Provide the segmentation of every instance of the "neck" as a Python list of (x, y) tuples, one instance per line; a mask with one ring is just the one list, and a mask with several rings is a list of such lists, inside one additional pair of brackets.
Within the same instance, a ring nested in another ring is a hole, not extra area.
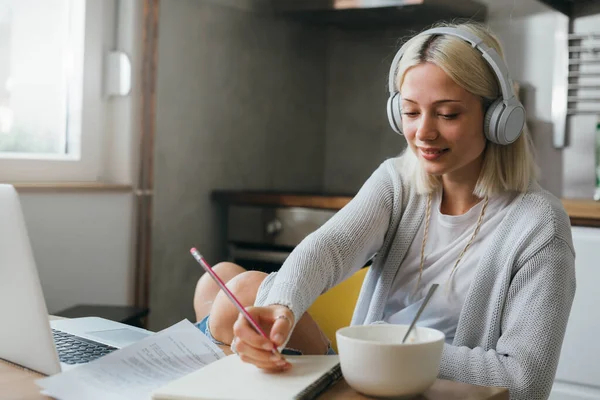
[(465, 213), (478, 203), (481, 199), (474, 195), (473, 193), (480, 174), (483, 162), (483, 154), (462, 168), (443, 175), (442, 176), (442, 183), (443, 191), (440, 211), (447, 215), (461, 215)]
[(473, 194), (475, 184), (464, 184), (448, 182), (443, 182), (443, 190), (440, 210), (443, 214), (450, 215), (461, 215), (465, 213), (478, 203), (481, 199)]

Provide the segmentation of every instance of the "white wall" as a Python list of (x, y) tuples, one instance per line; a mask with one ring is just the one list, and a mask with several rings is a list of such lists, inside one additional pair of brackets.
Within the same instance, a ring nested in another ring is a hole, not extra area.
[(554, 11), (547, 11), (536, 14), (517, 18), (510, 20), (492, 18), (488, 24), (503, 42), (506, 59), (514, 80), (533, 87), (535, 99), (528, 98), (528, 118), (550, 119), (552, 107), (552, 93), (553, 67), (555, 48), (555, 38), (548, 32), (553, 32), (558, 20), (565, 17)]
[(131, 304), (133, 295), (133, 267), (134, 199), (131, 193), (28, 193), (20, 193), (21, 202), (41, 282), (48, 308), (50, 313), (78, 304), (89, 303), (112, 305)]

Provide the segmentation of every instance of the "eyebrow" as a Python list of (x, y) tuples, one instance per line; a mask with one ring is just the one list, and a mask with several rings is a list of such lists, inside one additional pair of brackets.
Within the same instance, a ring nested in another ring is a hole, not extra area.
[[(433, 103), (435, 104), (452, 102), (460, 102), (460, 100), (448, 99), (441, 99), (443, 100), (438, 100)], [(417, 103), (417, 102), (413, 100), (406, 98), (401, 99), (412, 103), (418, 104)]]

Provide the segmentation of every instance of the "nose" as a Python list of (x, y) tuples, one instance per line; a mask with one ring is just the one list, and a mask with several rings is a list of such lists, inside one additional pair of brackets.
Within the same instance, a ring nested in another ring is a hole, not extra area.
[(430, 141), (436, 139), (438, 136), (438, 132), (436, 122), (434, 118), (426, 113), (423, 113), (419, 121), (416, 133), (416, 139), (424, 141)]

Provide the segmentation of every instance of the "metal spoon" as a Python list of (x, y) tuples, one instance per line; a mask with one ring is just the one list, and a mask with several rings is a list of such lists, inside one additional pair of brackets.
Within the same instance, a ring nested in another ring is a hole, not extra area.
[(435, 291), (439, 285), (440, 284), (432, 284), (432, 285), (427, 294), (424, 300), (412, 322), (403, 339), (402, 342), (403, 343), (405, 342), (416, 323), (420, 316), (423, 310), (429, 301)]

